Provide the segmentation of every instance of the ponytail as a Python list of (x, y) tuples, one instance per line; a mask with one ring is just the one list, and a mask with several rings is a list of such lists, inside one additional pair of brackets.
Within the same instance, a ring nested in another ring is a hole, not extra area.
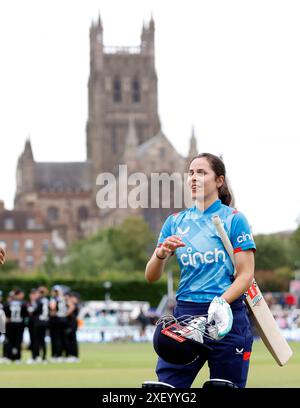
[(223, 204), (228, 206), (232, 206), (233, 198), (229, 188), (227, 184), (226, 178), (225, 177), (223, 184), (218, 190), (218, 194), (219, 198)]

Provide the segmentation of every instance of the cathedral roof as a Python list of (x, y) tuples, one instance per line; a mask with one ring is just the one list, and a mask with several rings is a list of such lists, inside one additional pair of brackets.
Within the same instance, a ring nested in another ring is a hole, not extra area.
[(87, 161), (85, 162), (36, 162), (36, 168), (35, 183), (38, 190), (48, 190), (68, 191), (72, 190), (81, 191), (90, 191), (92, 187), (91, 184), (91, 163)]
[(149, 148), (161, 139), (162, 135), (163, 134), (159, 133), (157, 135), (151, 138), (145, 142), (138, 146), (138, 152), (140, 156), (141, 156), (147, 153)]
[(138, 151), (138, 155), (141, 157), (146, 154), (148, 154), (149, 150), (152, 146), (156, 144), (160, 141), (164, 141), (164, 143), (168, 145), (178, 156), (178, 158), (184, 159), (184, 157), (179, 153), (178, 153), (174, 147), (168, 139), (162, 132), (163, 131), (159, 131), (159, 133), (145, 142), (138, 146), (137, 151)]

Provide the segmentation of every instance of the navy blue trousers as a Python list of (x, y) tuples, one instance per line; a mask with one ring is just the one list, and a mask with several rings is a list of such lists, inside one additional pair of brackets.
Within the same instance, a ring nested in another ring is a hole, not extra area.
[[(211, 347), (212, 349), (207, 360), (210, 372), (210, 379), (216, 378), (228, 380), (234, 383), (239, 387), (244, 388), (246, 384), (248, 374), (250, 354), (252, 349), (253, 337), (249, 320), (246, 306), (240, 298), (230, 305), (233, 313), (233, 325), (231, 331), (220, 341), (205, 338), (204, 343)], [(158, 360), (156, 370), (158, 380), (172, 385), (177, 388), (190, 388), (200, 370), (206, 362), (206, 358), (200, 357), (188, 365), (177, 365), (169, 363), (160, 358)], [(209, 303), (198, 303), (178, 301), (174, 311), (174, 316), (179, 317), (186, 314), (193, 315), (203, 315), (207, 314)]]

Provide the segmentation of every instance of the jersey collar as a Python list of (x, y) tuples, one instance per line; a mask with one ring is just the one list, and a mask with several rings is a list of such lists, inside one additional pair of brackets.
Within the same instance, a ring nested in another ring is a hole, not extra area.
[(195, 204), (194, 207), (194, 211), (199, 214), (202, 215), (207, 215), (212, 214), (219, 210), (220, 209), (222, 204), (220, 199), (218, 199), (210, 205), (206, 210), (202, 211), (197, 208)]

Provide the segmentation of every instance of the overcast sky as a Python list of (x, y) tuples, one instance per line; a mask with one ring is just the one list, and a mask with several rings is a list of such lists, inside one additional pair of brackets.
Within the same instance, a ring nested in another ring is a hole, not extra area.
[(37, 161), (80, 161), (86, 158), (87, 83), (89, 72), (89, 30), (92, 20), (97, 20), (99, 11), (104, 25), (104, 45), (139, 45), (142, 23), (149, 20), (152, 12), (156, 26), (156, 67), (159, 80), (158, 87), (159, 112), (163, 131), (180, 153), (187, 154), (192, 124), (195, 128), (199, 150), (223, 155), (239, 209), (246, 215), (255, 233), (294, 229), (300, 213), (299, 155), (300, 151), (300, 2), (286, 0), (216, 1), (188, 0), (125, 0), (11, 0), (0, 3), (0, 97), (1, 179), (0, 198), (4, 200), (7, 208), (12, 208), (15, 189), (15, 171), (18, 157), (22, 151), (27, 137), (31, 138), (34, 156)]

